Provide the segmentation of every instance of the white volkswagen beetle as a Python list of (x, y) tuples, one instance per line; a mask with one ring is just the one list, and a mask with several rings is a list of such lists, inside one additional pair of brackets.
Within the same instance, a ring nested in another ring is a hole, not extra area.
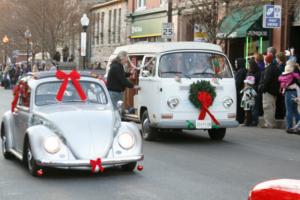
[(117, 166), (121, 166), (122, 169), (131, 171), (135, 169), (137, 162), (143, 160), (142, 147), (142, 142), (139, 130), (133, 123), (121, 122), (119, 112), (114, 110), (106, 88), (102, 81), (92, 77), (87, 73), (80, 73), (81, 77), (77, 80), (86, 97), (84, 101), (81, 98), (75, 85), (70, 78), (66, 80), (67, 86), (63, 92), (62, 101), (57, 101), (57, 94), (63, 83), (62, 80), (57, 79), (55, 72), (43, 72), (32, 75), (28, 75), (20, 80), (17, 86), (18, 90), (13, 103), (11, 111), (6, 112), (1, 123), (1, 134), (3, 155), (7, 159), (14, 156), (23, 161), (27, 165), (29, 172), (33, 175), (39, 175), (39, 171), (46, 167), (73, 169), (102, 170), (108, 167)]

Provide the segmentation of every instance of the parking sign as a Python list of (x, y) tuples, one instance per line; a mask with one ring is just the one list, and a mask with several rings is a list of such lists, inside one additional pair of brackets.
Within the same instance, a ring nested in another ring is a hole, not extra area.
[(263, 27), (266, 28), (279, 28), (281, 27), (281, 23), (282, 9), (280, 5), (265, 5), (263, 11)]

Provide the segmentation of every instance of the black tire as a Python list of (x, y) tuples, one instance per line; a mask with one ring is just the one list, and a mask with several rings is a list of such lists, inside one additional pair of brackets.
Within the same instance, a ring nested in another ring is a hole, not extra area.
[(212, 129), (208, 130), (208, 133), (211, 140), (219, 141), (223, 140), (226, 134), (226, 130), (225, 128), (222, 128), (218, 129)]
[(2, 148), (2, 153), (4, 158), (7, 159), (12, 159), (13, 157), (13, 156), (7, 149), (7, 139), (5, 134), (3, 135), (1, 139), (2, 139), (2, 146), (1, 144)]
[(132, 170), (133, 172), (136, 167), (137, 163), (138, 162), (131, 162), (133, 163), (129, 163), (125, 165), (121, 166), (122, 170), (125, 171), (130, 171), (131, 172)]
[(147, 110), (146, 112), (145, 110), (144, 113), (143, 112), (141, 123), (142, 121), (142, 136), (144, 140), (151, 141), (155, 141), (157, 138), (157, 129), (154, 128), (150, 126), (150, 120), (148, 114)]
[(33, 176), (38, 176), (38, 170), (42, 169), (36, 164), (36, 161), (32, 153), (31, 148), (29, 141), (27, 141), (25, 145), (26, 145), (25, 150), (26, 148), (26, 152), (25, 155), (24, 160), (27, 166), (29, 173)]

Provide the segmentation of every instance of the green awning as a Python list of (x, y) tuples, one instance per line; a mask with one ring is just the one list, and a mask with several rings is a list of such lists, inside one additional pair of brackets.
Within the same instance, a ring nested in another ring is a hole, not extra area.
[(161, 36), (162, 32), (162, 24), (167, 21), (166, 20), (165, 18), (154, 18), (150, 19), (145, 19), (137, 21), (134, 22), (131, 27), (131, 33), (130, 38), (139, 38), (148, 37)]
[(241, 8), (234, 11), (231, 14), (224, 18), (221, 24), (220, 28), (220, 32), (218, 35), (219, 38), (225, 38), (223, 37), (234, 38), (239, 38), (246, 37), (249, 30), (255, 22), (260, 19), (263, 14), (263, 6), (248, 6), (250, 7)]

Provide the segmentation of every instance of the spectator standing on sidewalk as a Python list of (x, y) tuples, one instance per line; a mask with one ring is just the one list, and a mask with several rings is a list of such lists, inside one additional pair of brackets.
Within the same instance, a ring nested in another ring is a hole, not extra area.
[(123, 99), (123, 92), (124, 92), (126, 88), (132, 88), (139, 89), (139, 87), (138, 86), (134, 86), (127, 78), (132, 74), (128, 73), (125, 73), (124, 66), (124, 65), (128, 64), (128, 57), (127, 52), (123, 51), (120, 51), (117, 56), (112, 62), (110, 66), (110, 69), (108, 73), (107, 82), (107, 87), (109, 91), (110, 97), (111, 97), (114, 108), (117, 109), (117, 107), (118, 101), (122, 101)]
[[(280, 92), (279, 92), (276, 98), (276, 105), (275, 118), (278, 119), (284, 119), (286, 114), (285, 105), (285, 99), (284, 95)], [(277, 67), (278, 67), (280, 74), (282, 74), (284, 72), (286, 64), (286, 58), (285, 53), (281, 52), (280, 52), (276, 54)]]
[(286, 117), (286, 124), (287, 132), (290, 133), (294, 133), (297, 131), (296, 130), (292, 128), (294, 123), (294, 119), (296, 124), (300, 121), (300, 115), (297, 108), (298, 104), (297, 105), (296, 99), (299, 98), (300, 91), (299, 86), (300, 76), (299, 74), (294, 72), (296, 63), (288, 62), (290, 63), (285, 66), (285, 70), (279, 78), (281, 90), (285, 97)]
[(256, 53), (254, 55), (254, 59), (257, 64), (260, 71), (263, 72), (265, 68), (264, 59), (262, 54)]
[(247, 71), (245, 65), (246, 60), (242, 58), (238, 58), (235, 62), (236, 71), (235, 80), (236, 85), (237, 103), (237, 120), (241, 125), (244, 121), (244, 110), (240, 107), (241, 103), (242, 96), (240, 93), (243, 88), (244, 88), (244, 81), (247, 75)]
[(261, 112), (262, 102), (262, 94), (258, 92), (258, 88), (261, 76), (261, 73), (259, 68), (257, 64), (254, 59), (250, 59), (249, 62), (248, 76), (252, 76), (255, 78), (255, 82), (253, 86), (253, 90), (254, 89), (256, 93), (255, 99), (254, 103), (255, 102), (254, 106), (252, 106), (251, 113), (252, 120), (250, 125), (253, 126), (257, 126), (259, 121), (259, 116)]
[(291, 47), (293, 48), (290, 48), (290, 54), (289, 61), (292, 61), (297, 62), (298, 60), (295, 52), (295, 48)]
[(273, 64), (277, 65), (276, 55), (277, 51), (276, 48), (272, 47), (268, 47), (270, 48), (267, 48), (267, 54), (272, 54), (273, 58), (272, 63)]
[(265, 65), (265, 69), (263, 73), (262, 74), (260, 83), (259, 87), (259, 91), (263, 93), (263, 102), (264, 120), (264, 124), (261, 126), (264, 128), (274, 128), (275, 126), (275, 117), (276, 101), (276, 97), (279, 91), (279, 83), (278, 81), (279, 71), (276, 65), (273, 64), (273, 56), (272, 54), (268, 54), (264, 57)]

